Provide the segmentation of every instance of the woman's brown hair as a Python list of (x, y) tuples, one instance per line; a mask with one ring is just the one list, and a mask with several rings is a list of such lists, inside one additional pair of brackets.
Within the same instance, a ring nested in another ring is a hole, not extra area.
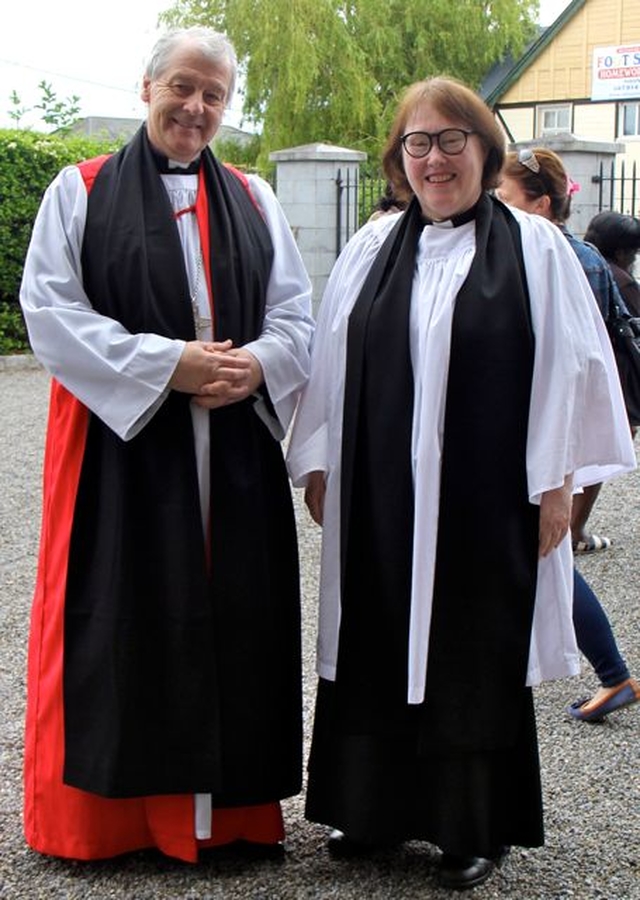
[(382, 157), (384, 172), (393, 187), (394, 195), (405, 201), (411, 200), (413, 193), (404, 171), (402, 146), (400, 139), (405, 132), (407, 122), (417, 108), (428, 103), (438, 113), (476, 133), (485, 149), (486, 156), (483, 171), (482, 187), (486, 190), (496, 187), (505, 154), (505, 136), (490, 110), (477, 94), (463, 83), (452, 78), (436, 77), (412, 84), (405, 92), (400, 102)]
[(536, 148), (507, 153), (502, 175), (517, 181), (527, 197), (534, 200), (545, 195), (549, 197), (551, 219), (562, 224), (568, 220), (571, 210), (570, 179), (559, 156), (552, 151), (544, 148)]

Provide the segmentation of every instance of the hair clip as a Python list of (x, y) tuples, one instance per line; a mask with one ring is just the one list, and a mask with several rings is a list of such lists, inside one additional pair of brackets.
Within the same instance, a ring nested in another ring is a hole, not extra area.
[(540, 164), (533, 150), (526, 148), (519, 151), (518, 156), (518, 162), (535, 174), (539, 174), (540, 170)]

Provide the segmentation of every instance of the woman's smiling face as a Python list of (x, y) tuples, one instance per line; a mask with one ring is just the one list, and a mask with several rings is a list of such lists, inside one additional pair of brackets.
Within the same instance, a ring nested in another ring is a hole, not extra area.
[(423, 132), (433, 135), (450, 128), (459, 129), (468, 133), (466, 144), (462, 152), (450, 156), (440, 149), (437, 139), (432, 138), (432, 145), (427, 155), (421, 158), (411, 157), (404, 148), (402, 154), (405, 173), (410, 186), (418, 200), (425, 216), (436, 221), (446, 220), (471, 208), (478, 200), (481, 194), (486, 153), (479, 137), (473, 133), (465, 123), (452, 120), (436, 111), (430, 103), (424, 103), (413, 112), (407, 121), (404, 133)]

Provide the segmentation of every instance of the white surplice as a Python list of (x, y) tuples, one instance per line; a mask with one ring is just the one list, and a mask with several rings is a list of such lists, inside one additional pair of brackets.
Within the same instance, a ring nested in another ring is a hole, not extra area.
[[(513, 211), (520, 225), (535, 341), (535, 352), (526, 459), (530, 502), (539, 504), (542, 493), (562, 485), (567, 475), (573, 472), (575, 489), (633, 470), (635, 457), (615, 363), (604, 323), (577, 258), (558, 229), (543, 218)], [(419, 242), (411, 299), (410, 342), (415, 387), (412, 434), (412, 460), (415, 495), (414, 540), (409, 648), (408, 703), (419, 703), (424, 700), (435, 569), (441, 455), (452, 320), (456, 296), (470, 269), (475, 252), (475, 222), (454, 228), (448, 223), (425, 226)], [(352, 238), (333, 269), (319, 312), (309, 380), (297, 412), (288, 453), (288, 467), (295, 486), (303, 486), (311, 471), (324, 471), (326, 479), (320, 585), (320, 603), (317, 670), (321, 677), (335, 681), (340, 622), (340, 494), (342, 425), (348, 317), (374, 259), (398, 216), (388, 215), (366, 225)], [(526, 684), (579, 673), (579, 658), (572, 621), (573, 559), (569, 533), (559, 547), (539, 562), (536, 598)], [(459, 477), (473, 484), (474, 471), (460, 471)]]

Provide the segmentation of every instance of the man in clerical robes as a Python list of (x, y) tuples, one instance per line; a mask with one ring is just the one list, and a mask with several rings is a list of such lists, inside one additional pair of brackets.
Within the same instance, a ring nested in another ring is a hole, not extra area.
[(279, 848), (284, 835), (279, 799), (298, 793), (301, 786), (301, 693), (298, 561), (291, 496), (280, 445), (307, 377), (312, 330), (309, 282), (286, 219), (267, 183), (220, 164), (209, 148), (234, 90), (237, 63), (227, 38), (208, 29), (194, 28), (167, 34), (155, 46), (143, 77), (142, 97), (148, 106), (148, 120), (120, 152), (63, 169), (47, 191), (36, 221), (24, 272), (21, 300), (34, 352), (53, 377), (45, 459), (42, 537), (30, 639), (25, 774), (25, 828), (28, 844), (44, 854), (92, 860), (154, 845), (171, 856), (195, 862), (199, 848), (238, 841)]

